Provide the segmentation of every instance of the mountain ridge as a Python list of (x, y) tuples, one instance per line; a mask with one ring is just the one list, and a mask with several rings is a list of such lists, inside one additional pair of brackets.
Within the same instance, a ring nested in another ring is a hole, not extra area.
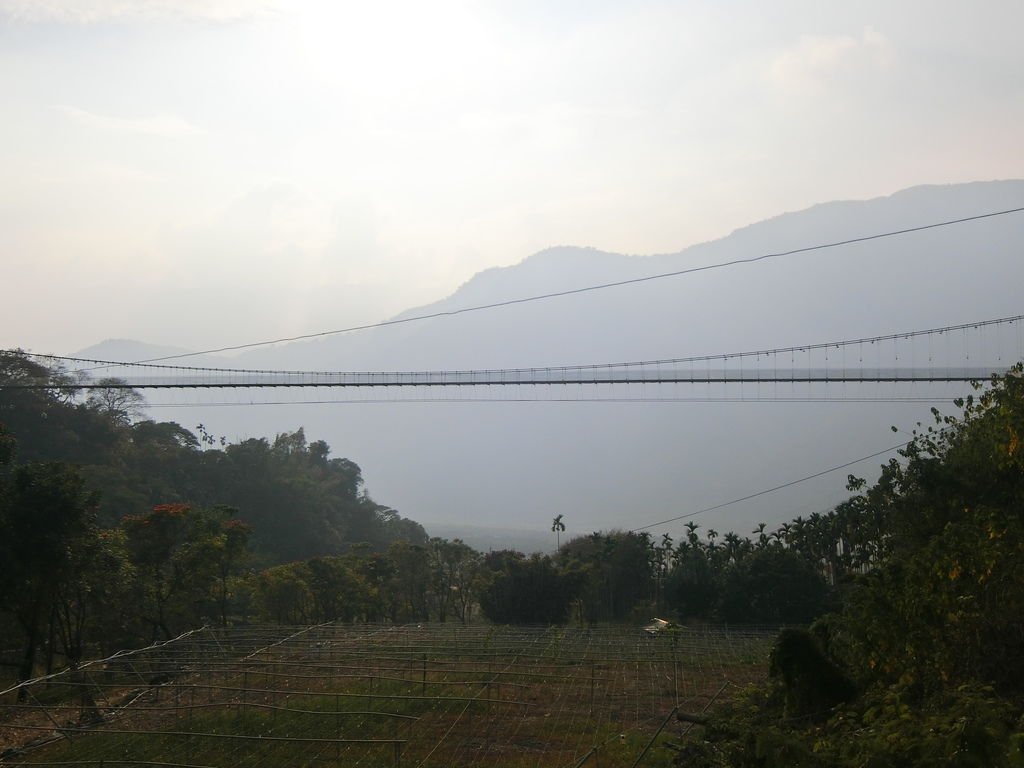
[[(551, 246), (528, 255), (513, 265), (488, 267), (476, 273), (450, 293), (436, 301), (410, 308), (388, 318), (384, 322), (402, 321), (425, 314), (469, 307), (479, 298), (484, 303), (531, 298), (529, 292), (552, 293), (589, 287), (595, 283), (582, 284), (568, 269), (599, 267), (597, 283), (651, 277), (661, 270), (642, 272), (634, 269), (641, 261), (646, 266), (656, 266), (659, 261), (674, 261), (718, 247), (720, 243), (735, 238), (762, 240), (766, 237), (782, 238), (790, 244), (777, 250), (823, 245), (827, 243), (802, 241), (796, 246), (786, 239), (792, 235), (790, 224), (808, 215), (848, 214), (852, 207), (869, 206), (887, 201), (912, 200), (921, 196), (956, 191), (959, 200), (963, 191), (1008, 187), (1019, 197), (1020, 205), (1024, 206), (1024, 180), (1007, 179), (956, 184), (925, 184), (902, 189), (889, 195), (860, 200), (855, 199), (828, 201), (794, 211), (788, 211), (735, 229), (723, 237), (690, 245), (678, 251), (648, 254), (628, 254), (606, 251), (593, 246), (561, 245)], [(152, 345), (140, 340), (124, 339), (108, 339), (73, 353), (77, 355), (110, 356), (114, 359), (139, 359), (191, 353), (195, 351), (177, 347)], [(903, 229), (935, 223), (945, 217), (961, 218), (989, 212), (985, 205), (992, 202), (990, 195), (977, 195), (976, 205), (971, 211), (945, 209), (942, 216), (922, 214), (913, 222), (903, 220), (898, 228)], [(240, 358), (264, 356), (262, 350), (231, 357), (215, 358), (216, 363), (229, 367)], [(869, 236), (880, 232), (861, 229), (856, 232), (848, 232), (844, 239)], [(490, 293), (496, 285), (503, 290), (498, 296)], [(514, 288), (501, 286), (512, 279)], [(750, 252), (748, 258), (767, 254)], [(931, 197), (929, 204), (934, 207), (936, 201)]]

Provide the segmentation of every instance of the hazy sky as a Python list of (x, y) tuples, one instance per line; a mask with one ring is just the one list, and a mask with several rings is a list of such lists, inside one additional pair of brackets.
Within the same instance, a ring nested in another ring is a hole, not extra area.
[(632, 254), (674, 251), (762, 218), (831, 199), (872, 197), (912, 185), (1024, 176), (1024, 2), (1001, 2), (524, 2), (368, 2), (243, 0), (0, 0), (0, 254), (3, 269), (0, 344), (64, 353), (113, 336), (192, 347), (218, 346), (375, 320), (442, 297), (484, 267), (514, 263), (547, 245), (576, 244)]

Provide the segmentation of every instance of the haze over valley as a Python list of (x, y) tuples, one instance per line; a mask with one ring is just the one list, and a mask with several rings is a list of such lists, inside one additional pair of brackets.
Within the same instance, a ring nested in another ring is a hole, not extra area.
[[(929, 409), (969, 390), (966, 385), (870, 384), (819, 387), (761, 384), (740, 389), (676, 384), (667, 394), (679, 398), (747, 397), (747, 402), (586, 402), (600, 388), (529, 394), (540, 402), (399, 402), (404, 395), (380, 390), (372, 402), (189, 408), (189, 403), (350, 399), (349, 390), (315, 390), (315, 395), (197, 393), (148, 395), (175, 407), (151, 409), (154, 415), (235, 439), (292, 431), (298, 425), (361, 465), (371, 493), (423, 524), (490, 526), (544, 533), (555, 515), (563, 513), (570, 533), (641, 526), (757, 492), (901, 443), (919, 420), (931, 420)], [(774, 348), (934, 328), (1019, 314), (1018, 286), (1024, 282), (1024, 217), (1018, 214), (702, 272), (534, 302), (214, 356), (170, 360), (172, 364), (265, 369), (373, 371), (528, 367), (659, 359)], [(671, 254), (637, 257), (566, 246), (546, 249), (511, 267), (480, 272), (447, 299), (397, 315), (402, 319), (720, 263), (1024, 206), (1024, 180), (913, 188), (874, 200), (831, 202), (747, 226), (724, 238)], [(844, 471), (698, 517), (704, 526), (739, 531), (825, 510), (846, 496)], [(141, 360), (182, 351), (124, 342), (106, 342), (77, 353), (98, 359)], [(934, 403), (852, 402), (854, 396), (934, 397)], [(776, 402), (772, 398), (804, 395), (836, 397), (830, 402)], [(849, 469), (870, 477), (887, 455)], [(936, 366), (944, 353), (959, 361), (962, 348), (932, 350)], [(582, 402), (558, 402), (564, 396), (584, 398)], [(680, 531), (681, 523), (655, 530)]]

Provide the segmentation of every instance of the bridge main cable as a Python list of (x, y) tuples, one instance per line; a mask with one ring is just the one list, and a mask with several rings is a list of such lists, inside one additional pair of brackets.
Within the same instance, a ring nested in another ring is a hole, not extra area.
[(187, 389), (427, 387), (662, 384), (802, 383), (810, 384), (857, 383), (972, 382), (1006, 372), (1009, 366), (970, 364), (969, 355), (958, 365), (864, 365), (862, 358), (857, 363), (798, 367), (794, 365), (778, 369), (779, 356), (810, 356), (812, 352), (851, 348), (968, 331), (1024, 322), (1024, 314), (963, 324), (899, 333), (805, 345), (720, 354), (611, 363), (515, 368), (409, 371), (298, 371), (189, 366), (128, 362), (8, 351), (61, 364), (103, 365), (111, 374), (125, 372), (119, 378), (61, 382), (28, 378), (0, 383), (0, 390), (35, 389)]

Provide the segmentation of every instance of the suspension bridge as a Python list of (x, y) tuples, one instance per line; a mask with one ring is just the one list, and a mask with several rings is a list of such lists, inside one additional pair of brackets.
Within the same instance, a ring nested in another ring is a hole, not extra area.
[[(699, 399), (731, 399), (730, 388), (752, 384), (760, 389), (740, 396), (773, 399), (934, 399), (935, 393), (909, 395), (892, 392), (871, 396), (868, 385), (942, 385), (983, 381), (1004, 373), (1024, 356), (1024, 314), (957, 325), (812, 344), (698, 356), (594, 364), (458, 370), (388, 371), (331, 371), (283, 370), (190, 366), (22, 353), (50, 367), (59, 366), (67, 375), (62, 383), (25, 377), (0, 383), (0, 390), (72, 388), (81, 389), (186, 390), (266, 390), (297, 389), (398, 390), (397, 399), (423, 399), (409, 393), (427, 388), (448, 392), (477, 388), (491, 393), (494, 399), (538, 399), (521, 395), (524, 389), (599, 388), (589, 399), (685, 399), (676, 388), (688, 385), (721, 386), (714, 398), (707, 392)], [(777, 385), (806, 385), (802, 391), (779, 392)], [(832, 385), (852, 385), (836, 396)], [(765, 393), (759, 385), (776, 385), (775, 391)], [(460, 399), (452, 397), (432, 395), (430, 399)]]

